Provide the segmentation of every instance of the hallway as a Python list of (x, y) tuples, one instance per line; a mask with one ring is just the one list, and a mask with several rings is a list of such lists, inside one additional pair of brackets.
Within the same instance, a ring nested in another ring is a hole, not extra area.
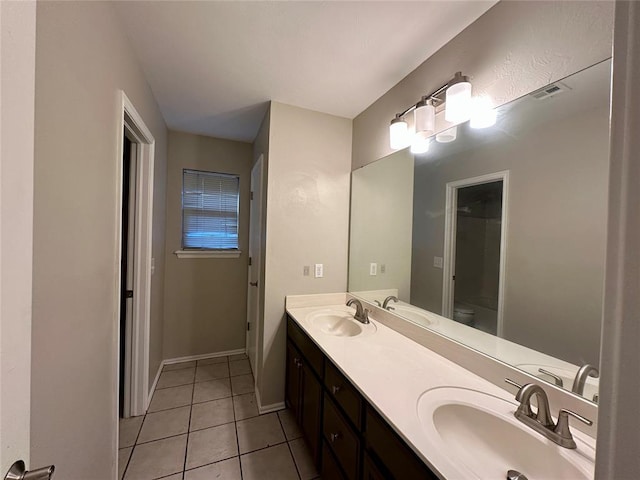
[(119, 479), (128, 480), (203, 480), (207, 479), (234, 480), (310, 480), (319, 478), (300, 432), (287, 409), (259, 416), (254, 391), (254, 382), (248, 359), (244, 354), (195, 361), (165, 366), (146, 415), (120, 421)]

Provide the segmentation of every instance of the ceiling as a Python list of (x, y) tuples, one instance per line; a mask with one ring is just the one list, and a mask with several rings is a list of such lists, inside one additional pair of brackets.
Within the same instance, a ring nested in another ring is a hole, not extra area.
[(204, 135), (250, 142), (254, 140), (270, 99), (271, 100), (352, 119), (361, 112), (498, 1), (376, 1), (370, 2), (316, 1), (200, 1), (142, 1), (114, 2), (117, 10), (169, 128)]

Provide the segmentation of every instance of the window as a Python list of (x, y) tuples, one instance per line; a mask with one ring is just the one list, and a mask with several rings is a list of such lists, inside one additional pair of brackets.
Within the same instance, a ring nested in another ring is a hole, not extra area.
[(239, 194), (239, 176), (184, 169), (183, 174), (182, 207), (182, 246), (184, 250), (190, 249), (211, 250), (231, 250), (238, 249), (238, 216)]

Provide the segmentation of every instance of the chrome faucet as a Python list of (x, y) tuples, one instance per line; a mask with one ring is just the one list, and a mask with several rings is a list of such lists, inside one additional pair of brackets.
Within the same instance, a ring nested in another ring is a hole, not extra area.
[(584, 394), (584, 389), (587, 378), (590, 376), (594, 378), (599, 378), (599, 372), (597, 368), (590, 364), (585, 364), (577, 371), (572, 388), (572, 392), (582, 395)]
[(368, 316), (369, 311), (363, 308), (362, 303), (358, 300), (353, 298), (347, 301), (346, 305), (349, 306), (355, 305), (356, 311), (354, 318), (364, 324), (370, 323)]
[(397, 297), (392, 295), (390, 296), (388, 296), (384, 301), (382, 305), (382, 308), (389, 310), (394, 310), (394, 308), (389, 306), (388, 305), (390, 301), (394, 301), (392, 302), (396, 303), (399, 301)]
[[(514, 414), (515, 417), (526, 425), (555, 443), (563, 447), (573, 449), (577, 448), (569, 427), (568, 417), (571, 416), (590, 426), (593, 422), (572, 411), (564, 409), (559, 409), (558, 420), (555, 424), (550, 413), (548, 398), (543, 388), (535, 384), (530, 384), (520, 385), (508, 379), (504, 379), (510, 384), (519, 388), (515, 398), (520, 404)], [(531, 397), (536, 395), (537, 405), (537, 413), (534, 413), (531, 407)]]

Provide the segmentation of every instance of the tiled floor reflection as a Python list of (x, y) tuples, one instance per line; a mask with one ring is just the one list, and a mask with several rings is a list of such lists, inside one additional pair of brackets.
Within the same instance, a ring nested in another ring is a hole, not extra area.
[(258, 414), (250, 365), (246, 355), (229, 356), (165, 366), (146, 415), (120, 421), (119, 479), (128, 480), (255, 480), (310, 480), (319, 478), (298, 428), (287, 410), (263, 415)]

